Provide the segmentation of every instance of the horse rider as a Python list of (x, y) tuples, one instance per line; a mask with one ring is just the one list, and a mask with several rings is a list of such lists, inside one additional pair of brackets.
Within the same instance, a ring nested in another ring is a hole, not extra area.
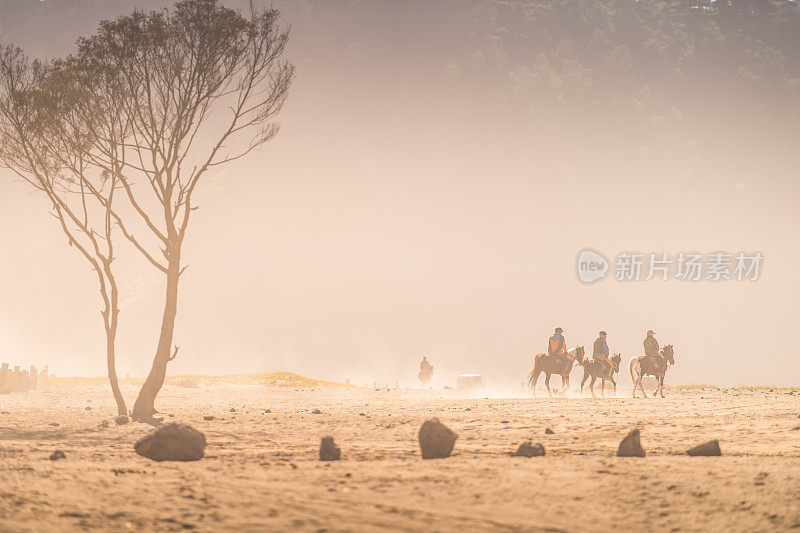
[(647, 335), (643, 342), (646, 357), (652, 357), (655, 363), (655, 359), (658, 355), (659, 351), (659, 342), (655, 339), (653, 330), (648, 330)]
[(563, 330), (560, 326), (555, 329), (555, 334), (549, 338), (548, 347), (548, 354), (555, 357), (563, 363), (566, 364), (568, 363), (566, 344), (563, 334)]
[(604, 375), (610, 376), (613, 369), (613, 365), (609, 359), (609, 348), (606, 339), (608, 334), (604, 331), (600, 331), (598, 338), (594, 341), (593, 352), (593, 358), (602, 364)]
[(422, 356), (424, 357), (420, 363), (420, 370), (419, 377), (421, 381), (425, 382), (429, 381), (432, 376), (433, 371), (433, 367), (429, 361), (428, 361), (426, 356)]

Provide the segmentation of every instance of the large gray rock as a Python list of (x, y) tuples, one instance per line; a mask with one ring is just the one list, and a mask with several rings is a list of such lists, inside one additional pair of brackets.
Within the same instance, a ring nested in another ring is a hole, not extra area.
[(195, 461), (203, 458), (206, 441), (204, 434), (188, 426), (175, 423), (171, 423), (161, 427), (138, 441), (135, 445), (135, 453), (156, 461)]
[(722, 456), (721, 451), (718, 440), (713, 440), (694, 447), (688, 450), (687, 454), (691, 456)]
[(516, 452), (513, 452), (509, 455), (514, 456), (530, 457), (545, 456), (545, 450), (543, 446), (539, 443), (533, 444), (529, 441), (521, 443)]
[(335, 443), (333, 437), (328, 436), (321, 439), (319, 455), (321, 461), (333, 461), (340, 460), (341, 456), (340, 448)]
[(640, 433), (639, 429), (634, 429), (621, 441), (616, 455), (619, 457), (645, 457), (645, 452), (640, 442)]
[(418, 436), (423, 459), (445, 458), (450, 456), (455, 442), (458, 437), (456, 433), (449, 429), (436, 418), (432, 418), (425, 421), (420, 428)]

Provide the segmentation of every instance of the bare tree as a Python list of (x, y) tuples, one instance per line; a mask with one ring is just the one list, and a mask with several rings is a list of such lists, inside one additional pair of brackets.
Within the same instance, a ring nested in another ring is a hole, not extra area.
[(101, 313), (106, 337), (106, 352), (108, 376), (119, 414), (127, 415), (125, 401), (120, 391), (116, 371), (116, 353), (115, 349), (119, 310), (119, 290), (112, 266), (115, 258), (112, 209), (117, 178), (105, 172), (93, 173), (87, 151), (90, 145), (85, 140), (67, 135), (62, 118), (72, 112), (71, 108), (83, 102), (75, 91), (55, 99), (48, 89), (52, 86), (52, 66), (35, 61), (30, 61), (20, 49), (10, 46), (0, 46), (0, 164), (9, 169), (25, 182), (45, 196), (52, 214), (67, 237), (69, 245), (75, 247), (91, 265), (97, 276), (103, 308)]
[(131, 412), (136, 420), (152, 419), (155, 399), (164, 382), (169, 361), (176, 357), (171, 352), (178, 301), (178, 282), (186, 267), (181, 261), (181, 253), (192, 213), (197, 209), (194, 197), (199, 182), (211, 169), (245, 156), (277, 135), (278, 125), (272, 121), (284, 105), (294, 73), (294, 68), (283, 56), (289, 33), (278, 26), (279, 13), (273, 9), (258, 9), (252, 5), (248, 15), (223, 7), (219, 0), (181, 0), (170, 10), (138, 12), (102, 23), (97, 33), (79, 41), (78, 52), (57, 65), (63, 85), (86, 97), (86, 101), (64, 120), (69, 125), (62, 137), (91, 140), (86, 158), (118, 183), (126, 205), (103, 203), (103, 192), (89, 190), (101, 202), (122, 234), (167, 280), (161, 328), (152, 367)]

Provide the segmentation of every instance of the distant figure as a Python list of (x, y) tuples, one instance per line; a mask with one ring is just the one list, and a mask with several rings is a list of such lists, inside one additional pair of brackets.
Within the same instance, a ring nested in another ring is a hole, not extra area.
[(418, 375), (419, 380), (421, 381), (423, 385), (427, 385), (430, 381), (432, 377), (433, 371), (433, 367), (427, 359), (424, 355), (420, 365), (420, 371)]
[(606, 338), (608, 334), (604, 331), (600, 331), (598, 338), (594, 341), (593, 352), (593, 358), (601, 363), (603, 371), (603, 376), (610, 377), (613, 366), (609, 358), (609, 349)]
[(549, 338), (548, 345), (548, 355), (553, 356), (566, 366), (569, 359), (567, 352), (566, 344), (564, 336), (562, 334), (564, 330), (560, 326), (555, 329), (555, 334)]
[(659, 342), (655, 339), (653, 330), (648, 330), (647, 335), (643, 343), (644, 348), (646, 357), (656, 358), (659, 353)]

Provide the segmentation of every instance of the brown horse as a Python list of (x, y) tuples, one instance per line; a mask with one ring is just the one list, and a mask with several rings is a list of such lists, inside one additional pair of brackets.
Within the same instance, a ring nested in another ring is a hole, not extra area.
[(657, 386), (653, 393), (655, 397), (660, 391), (660, 397), (664, 397), (663, 389), (665, 374), (669, 365), (675, 365), (673, 345), (667, 345), (654, 357), (642, 356), (633, 358), (630, 362), (629, 368), (633, 384), (633, 397), (636, 398), (636, 390), (638, 386), (646, 399), (647, 396), (641, 382), (643, 376), (652, 375), (657, 379)]
[(610, 376), (606, 376), (605, 366), (600, 360), (591, 360), (587, 359), (581, 363), (584, 369), (584, 376), (581, 385), (581, 392), (583, 392), (584, 385), (588, 378), (591, 377), (590, 388), (592, 394), (592, 398), (597, 398), (593, 388), (595, 382), (598, 377), (602, 380), (602, 386), (601, 393), (604, 398), (605, 385), (606, 379), (610, 380), (614, 387), (614, 392), (616, 395), (616, 388), (617, 384), (613, 377), (613, 374), (619, 372), (621, 359), (621, 354), (617, 353), (610, 358), (612, 365), (612, 372)]
[(562, 376), (562, 389), (566, 391), (569, 387), (569, 375), (573, 368), (576, 360), (582, 363), (584, 354), (584, 346), (578, 346), (567, 352), (566, 358), (566, 362), (554, 356), (541, 353), (537, 354), (534, 359), (534, 365), (528, 376), (528, 384), (535, 397), (535, 387), (540, 373), (544, 372), (546, 376), (545, 380), (545, 384), (550, 395), (552, 398), (552, 392), (549, 386), (549, 380), (552, 374), (556, 374)]

